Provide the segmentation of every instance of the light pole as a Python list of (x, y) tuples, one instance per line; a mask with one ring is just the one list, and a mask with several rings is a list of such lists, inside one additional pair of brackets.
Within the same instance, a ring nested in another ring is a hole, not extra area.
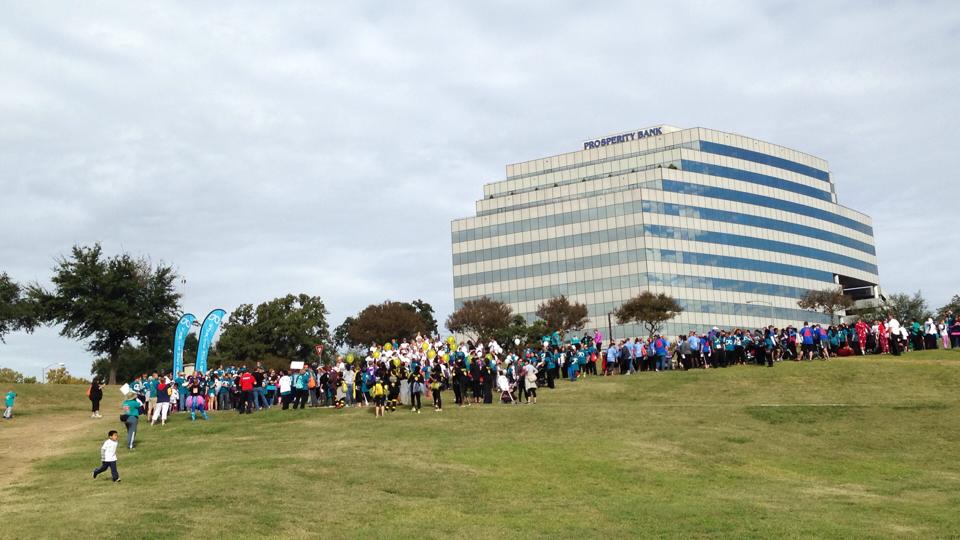
[(63, 362), (60, 362), (58, 363), (51, 364), (45, 367), (44, 368), (42, 372), (42, 383), (44, 383), (45, 385), (46, 379), (46, 374), (48, 369), (55, 366), (61, 368), (66, 366)]

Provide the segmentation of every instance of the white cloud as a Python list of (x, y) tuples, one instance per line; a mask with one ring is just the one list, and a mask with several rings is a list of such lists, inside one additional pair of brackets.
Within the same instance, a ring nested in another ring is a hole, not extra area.
[[(21, 281), (46, 280), (55, 257), (75, 245), (101, 241), (110, 253), (123, 249), (173, 263), (186, 278), (184, 307), (196, 313), (301, 291), (322, 296), (330, 309), (332, 326), (374, 301), (423, 298), (437, 306), (441, 320), (452, 307), (449, 221), (470, 214), (484, 182), (500, 179), (505, 164), (572, 150), (585, 137), (662, 122), (683, 126), (699, 125), (755, 136), (824, 157), (831, 162), (841, 202), (874, 216), (883, 285), (894, 292), (921, 289), (937, 305), (956, 291), (952, 211), (960, 189), (951, 176), (960, 73), (955, 51), (960, 14), (956, 3), (692, 3), (648, 6), (637, 3), (356, 3), (333, 5), (318, 3), (87, 3), (76, 5), (35, 2), (8, 6), (0, 24), (0, 208), (0, 268)], [(46, 331), (0, 346), (0, 363), (36, 373), (50, 356), (67, 358), (72, 372), (86, 373), (90, 360), (80, 345)]]

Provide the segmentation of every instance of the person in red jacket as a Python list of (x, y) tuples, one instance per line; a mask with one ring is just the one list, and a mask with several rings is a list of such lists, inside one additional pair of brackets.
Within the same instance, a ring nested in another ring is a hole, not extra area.
[(240, 387), (242, 394), (241, 406), (238, 409), (240, 414), (244, 414), (245, 411), (251, 414), (256, 408), (255, 396), (254, 391), (254, 386), (256, 381), (254, 376), (245, 369), (243, 369), (240, 378)]

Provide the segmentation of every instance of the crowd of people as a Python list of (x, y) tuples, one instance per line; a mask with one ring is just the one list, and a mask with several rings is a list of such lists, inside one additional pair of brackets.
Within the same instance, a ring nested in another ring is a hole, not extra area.
[(782, 329), (771, 326), (756, 330), (742, 329), (722, 330), (716, 327), (705, 333), (690, 332), (687, 336), (678, 336), (672, 340), (658, 335), (646, 340), (638, 338), (622, 340), (606, 349), (606, 372), (629, 373), (635, 371), (726, 367), (737, 364), (755, 363), (772, 367), (775, 362), (783, 360), (807, 360), (873, 354), (887, 354), (898, 355), (913, 350), (960, 347), (960, 321), (950, 317), (936, 324), (931, 317), (924, 323), (915, 320), (909, 325), (902, 325), (895, 317), (890, 316), (870, 322), (861, 319), (855, 323), (825, 326), (806, 322), (799, 328), (791, 326)]
[[(521, 346), (519, 340), (505, 348), (494, 339), (485, 343), (424, 336), (369, 346), (364, 356), (341, 355), (333, 365), (305, 364), (297, 369), (266, 369), (258, 362), (253, 366), (220, 366), (201, 373), (142, 374), (127, 385), (121, 420), (127, 425), (127, 447), (133, 449), (140, 416), (164, 426), (172, 412), (188, 413), (191, 421), (208, 419), (207, 411), (233, 411), (243, 415), (276, 406), (283, 409), (373, 407), (378, 417), (402, 407), (419, 414), (425, 400), (432, 401), (432, 410), (443, 412), (445, 391), (451, 391), (456, 407), (490, 403), (536, 404), (538, 387), (554, 388), (558, 378), (574, 382), (586, 376), (628, 374), (651, 371), (721, 368), (752, 363), (771, 367), (783, 359), (796, 361), (871, 354), (901, 354), (910, 350), (960, 347), (960, 321), (952, 318), (936, 323), (931, 319), (902, 326), (893, 316), (880, 320), (826, 326), (806, 323), (799, 327), (722, 330), (716, 327), (706, 332), (693, 332), (673, 338), (657, 334), (647, 338), (630, 338), (605, 343), (600, 331), (563, 337), (558, 330), (532, 346)], [(92, 405), (92, 417), (99, 418), (103, 387), (94, 379), (88, 392)]]

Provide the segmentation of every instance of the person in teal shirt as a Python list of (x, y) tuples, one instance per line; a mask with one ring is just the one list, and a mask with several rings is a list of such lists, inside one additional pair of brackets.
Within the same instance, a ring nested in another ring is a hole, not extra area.
[(554, 331), (550, 337), (550, 343), (552, 347), (556, 348), (560, 346), (561, 342), (561, 337), (559, 331)]
[(569, 379), (572, 383), (576, 381), (578, 372), (580, 368), (583, 352), (573, 345), (568, 354), (570, 358), (567, 364), (567, 370)]
[(556, 378), (557, 366), (557, 355), (551, 352), (548, 347), (544, 346), (544, 348), (540, 354), (540, 360), (546, 368), (546, 375), (548, 387), (553, 388), (555, 387), (554, 380)]
[(134, 446), (135, 436), (138, 424), (140, 408), (142, 404), (135, 396), (131, 396), (123, 402), (122, 407), (123, 412), (122, 416), (128, 432), (127, 441), (128, 449), (133, 450)]
[(177, 386), (178, 398), (178, 404), (177, 410), (183, 412), (181, 411), (186, 411), (186, 399), (187, 395), (186, 380), (182, 373), (179, 373), (174, 380)]
[(304, 409), (306, 405), (310, 375), (308, 371), (305, 369), (293, 377), (294, 397), (293, 409)]
[(234, 383), (230, 377), (223, 377), (221, 380), (221, 385), (217, 395), (218, 407), (219, 410), (226, 410), (230, 409), (230, 393)]
[(144, 384), (140, 377), (138, 375), (133, 381), (130, 386), (132, 391), (137, 395), (143, 394)]
[(144, 381), (144, 392), (146, 400), (145, 402), (146, 408), (146, 416), (151, 417), (156, 406), (157, 400), (158, 376), (156, 372), (155, 372)]
[(217, 390), (216, 386), (218, 382), (218, 379), (215, 375), (209, 382), (207, 389), (207, 402), (205, 410), (217, 410)]
[(5, 402), (5, 409), (3, 415), (3, 419), (12, 419), (13, 414), (13, 410), (15, 399), (17, 395), (13, 390), (7, 391)]

